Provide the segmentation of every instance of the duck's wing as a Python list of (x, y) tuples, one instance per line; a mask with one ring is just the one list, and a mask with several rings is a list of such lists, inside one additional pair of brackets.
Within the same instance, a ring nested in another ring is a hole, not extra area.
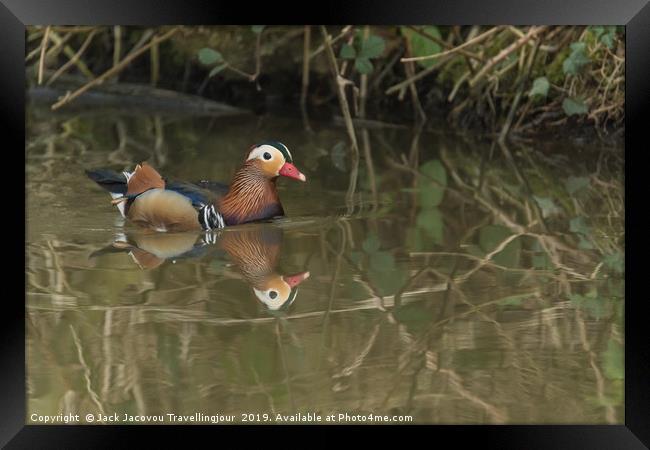
[(189, 198), (194, 206), (198, 208), (202, 207), (213, 202), (227, 192), (228, 187), (219, 183), (211, 182), (202, 182), (194, 183), (182, 181), (167, 181), (166, 185), (166, 189), (177, 192)]
[(194, 183), (193, 184), (210, 191), (220, 197), (228, 193), (229, 187), (228, 185), (220, 182), (205, 180), (201, 180)]

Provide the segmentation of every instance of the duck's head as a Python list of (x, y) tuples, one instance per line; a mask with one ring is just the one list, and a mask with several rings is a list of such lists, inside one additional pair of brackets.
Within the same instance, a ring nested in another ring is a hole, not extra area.
[(303, 272), (288, 276), (281, 276), (277, 274), (270, 275), (257, 286), (253, 288), (255, 294), (260, 301), (265, 304), (268, 309), (272, 311), (276, 311), (282, 308), (286, 308), (295, 300), (297, 293), (297, 286), (303, 281), (309, 277), (310, 272)]
[(279, 176), (283, 176), (305, 182), (307, 178), (295, 167), (291, 154), (285, 145), (277, 141), (268, 141), (252, 146), (247, 155), (246, 163), (254, 165), (269, 179), (274, 179)]

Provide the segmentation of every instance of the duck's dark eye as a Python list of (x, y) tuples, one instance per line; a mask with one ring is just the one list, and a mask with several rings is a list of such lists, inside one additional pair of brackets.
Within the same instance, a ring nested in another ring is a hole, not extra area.
[(272, 157), (270, 153), (269, 152), (265, 152), (263, 155), (263, 158), (266, 160), (270, 160)]
[(272, 291), (269, 293), (269, 297), (272, 299), (275, 299), (277, 297), (277, 293), (276, 291)]

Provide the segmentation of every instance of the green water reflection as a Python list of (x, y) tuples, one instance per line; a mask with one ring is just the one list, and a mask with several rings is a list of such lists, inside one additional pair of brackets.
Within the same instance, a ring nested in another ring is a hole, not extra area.
[[(361, 145), (369, 149), (373, 160), (351, 158), (344, 128), (323, 124), (311, 135), (295, 120), (246, 117), (237, 119), (118, 114), (114, 112), (55, 114), (32, 108), (27, 117), (27, 347), (28, 423), (32, 414), (109, 414), (234, 414), (239, 422), (241, 413), (408, 414), (417, 423), (623, 423), (624, 194), (622, 149), (548, 140), (504, 147), (464, 136), (410, 129), (369, 129), (360, 134)], [(123, 169), (146, 159), (168, 178), (228, 180), (252, 143), (275, 138), (287, 144), (309, 183), (278, 182), (287, 218), (273, 222), (239, 227), (209, 236), (190, 234), (154, 236), (122, 223), (108, 196), (82, 174), (85, 168), (107, 166)]]

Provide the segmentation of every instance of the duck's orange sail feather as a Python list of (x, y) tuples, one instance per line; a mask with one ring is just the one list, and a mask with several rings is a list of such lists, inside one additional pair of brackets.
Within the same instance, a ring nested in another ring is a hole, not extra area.
[(138, 195), (150, 189), (157, 188), (165, 189), (165, 182), (159, 173), (151, 166), (146, 163), (142, 163), (141, 165), (136, 166), (135, 170), (127, 182), (127, 196)]

